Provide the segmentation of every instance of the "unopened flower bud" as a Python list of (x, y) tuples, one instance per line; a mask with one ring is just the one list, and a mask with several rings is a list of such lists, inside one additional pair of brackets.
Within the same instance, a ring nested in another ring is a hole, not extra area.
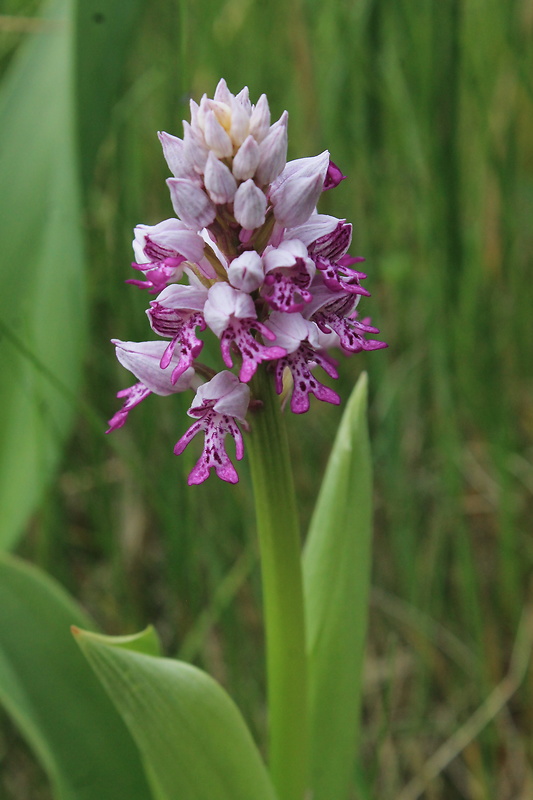
[(270, 127), (270, 112), (268, 102), (265, 94), (262, 94), (251, 114), (249, 125), (249, 133), (253, 135), (257, 142), (259, 143), (264, 139), (268, 132)]
[(244, 141), (237, 152), (234, 158), (232, 167), (233, 175), (239, 180), (246, 180), (253, 177), (259, 163), (260, 153), (259, 146), (253, 136), (249, 135)]
[(228, 88), (226, 81), (222, 78), (217, 85), (214, 96), (214, 100), (225, 103), (229, 105), (231, 102), (232, 97), (231, 93)]
[(298, 159), (288, 162), (283, 171), (274, 184), (272, 188), (275, 192), (286, 182), (295, 178), (322, 176), (322, 181), (324, 181), (326, 176), (330, 160), (329, 151), (325, 151), (317, 156)]
[(248, 179), (238, 187), (234, 200), (234, 215), (237, 221), (244, 229), (253, 230), (261, 226), (265, 220), (267, 201), (265, 195), (256, 185), (252, 179)]
[(234, 146), (239, 147), (247, 137), (249, 128), (249, 116), (241, 104), (235, 99), (235, 98), (231, 98), (231, 122), (229, 134)]
[(209, 100), (205, 94), (201, 100), (198, 113), (198, 126), (205, 132), (205, 124), (208, 113), (212, 112), (219, 123), (226, 132), (228, 131), (231, 123), (231, 109), (228, 103), (210, 99)]
[(285, 183), (278, 192), (272, 193), (271, 198), (274, 209), (274, 215), (278, 223), (288, 228), (301, 224), (307, 220), (315, 207), (323, 187), (323, 178), (319, 175), (315, 177), (296, 178)]
[(172, 205), (178, 217), (195, 230), (199, 230), (212, 223), (216, 215), (216, 209), (212, 202), (200, 186), (193, 180), (170, 178), (166, 180), (170, 190)]
[(249, 97), (249, 91), (246, 85), (234, 98), (240, 103), (247, 113), (248, 116), (250, 116), (252, 109), (251, 103)]
[(198, 126), (198, 117), (199, 107), (198, 103), (191, 98), (189, 102), (190, 111), (191, 115), (191, 124), (194, 129)]
[(218, 158), (230, 157), (233, 153), (233, 145), (230, 137), (224, 128), (217, 119), (214, 112), (210, 109), (205, 115), (204, 129), (204, 133), (206, 144), (214, 153)]
[(204, 178), (205, 187), (207, 190), (212, 201), (217, 204), (225, 204), (233, 201), (237, 187), (236, 181), (228, 167), (214, 155), (213, 151), (210, 151), (205, 169)]
[(194, 168), (194, 170), (200, 174), (203, 174), (208, 155), (208, 151), (200, 131), (190, 125), (185, 121), (183, 122), (184, 130), (184, 142), (183, 153), (184, 157)]
[(263, 283), (264, 277), (264, 273), (261, 256), (255, 251), (246, 251), (232, 261), (228, 270), (228, 277), (232, 286), (244, 292), (250, 293), (256, 290)]
[(192, 177), (194, 172), (184, 153), (184, 144), (183, 140), (177, 137), (161, 131), (158, 136), (162, 146), (164, 156), (170, 170), (174, 177)]
[(270, 199), (274, 207), (274, 214), (278, 222), (285, 227), (291, 227), (302, 224), (308, 219), (316, 205), (322, 191), (329, 163), (329, 154), (327, 150), (315, 157), (296, 160), (288, 163), (283, 171), (273, 185), (270, 194)]
[(260, 158), (255, 177), (260, 185), (265, 185), (270, 183), (279, 176), (286, 164), (287, 148), (287, 127), (288, 115), (285, 111), (279, 121), (272, 126), (269, 133), (263, 140), (259, 146), (260, 154)]

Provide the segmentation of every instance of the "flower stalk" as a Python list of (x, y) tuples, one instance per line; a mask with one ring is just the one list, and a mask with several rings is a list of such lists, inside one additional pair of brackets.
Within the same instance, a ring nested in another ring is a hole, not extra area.
[(259, 368), (251, 383), (253, 395), (263, 402), (252, 415), (249, 449), (261, 559), (267, 654), (267, 682), (269, 717), (269, 762), (273, 783), (281, 800), (302, 800), (307, 784), (308, 760), (307, 671), (301, 564), (301, 549), (299, 523), (286, 433), (273, 383), (265, 368)]

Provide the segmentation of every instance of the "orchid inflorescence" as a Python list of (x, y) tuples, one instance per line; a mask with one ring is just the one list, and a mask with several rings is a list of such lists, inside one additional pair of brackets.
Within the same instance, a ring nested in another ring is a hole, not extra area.
[[(286, 162), (288, 113), (271, 125), (269, 106), (265, 94), (252, 106), (247, 87), (234, 97), (223, 80), (219, 81), (213, 100), (204, 96), (198, 104), (191, 100), (191, 123), (184, 122), (183, 140), (162, 131), (159, 136), (167, 163), (173, 175), (167, 182), (176, 216), (154, 225), (137, 225), (133, 245), (136, 261), (132, 265), (143, 277), (127, 281), (157, 295), (147, 312), (152, 331), (168, 341), (128, 342), (114, 340), (118, 361), (135, 375), (139, 382), (117, 394), (126, 401), (109, 422), (109, 432), (123, 426), (130, 410), (150, 394), (167, 395), (191, 389), (197, 391), (188, 414), (196, 421), (178, 441), (173, 452), (180, 454), (199, 431), (205, 434), (203, 453), (188, 478), (189, 485), (204, 482), (213, 467), (220, 479), (236, 484), (238, 475), (224, 448), (227, 433), (235, 440), (237, 460), (243, 457), (242, 428), (247, 431), (246, 413), (261, 398), (252, 398), (249, 383), (262, 362), (272, 371), (277, 393), (290, 395), (290, 409), (297, 414), (309, 410), (309, 395), (334, 404), (341, 402), (337, 392), (319, 382), (312, 371), (319, 365), (330, 377), (337, 378), (335, 362), (326, 351), (333, 346), (348, 354), (385, 347), (385, 343), (364, 337), (380, 332), (367, 319), (359, 320), (356, 308), (361, 295), (370, 295), (360, 284), (366, 275), (352, 267), (365, 259), (348, 256), (353, 227), (345, 220), (317, 213), (316, 206), (322, 192), (338, 185), (345, 178), (326, 151), (317, 156)], [(197, 360), (205, 343), (196, 334), (211, 331), (219, 340), (224, 369), (219, 372)], [(238, 374), (230, 371), (238, 359)]]

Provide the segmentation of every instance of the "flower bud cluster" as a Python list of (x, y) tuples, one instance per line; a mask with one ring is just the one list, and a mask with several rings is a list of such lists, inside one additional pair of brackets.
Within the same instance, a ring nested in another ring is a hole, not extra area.
[[(237, 461), (244, 456), (242, 429), (247, 430), (246, 412), (253, 406), (250, 382), (261, 364), (271, 371), (278, 394), (286, 393), (293, 413), (307, 412), (311, 396), (338, 405), (340, 396), (317, 379), (313, 371), (320, 366), (332, 379), (337, 377), (335, 362), (326, 350), (336, 347), (346, 354), (386, 347), (385, 343), (365, 337), (379, 332), (367, 319), (359, 320), (356, 308), (361, 296), (370, 294), (360, 285), (366, 275), (352, 267), (363, 259), (347, 256), (353, 227), (344, 220), (317, 213), (316, 206), (322, 192), (338, 185), (344, 177), (327, 153), (287, 162), (287, 111), (272, 125), (265, 94), (252, 106), (246, 87), (235, 97), (221, 79), (212, 100), (204, 96), (198, 104), (191, 100), (191, 123), (185, 122), (182, 139), (163, 132), (158, 135), (172, 176), (167, 182), (176, 216), (152, 226), (137, 225), (133, 245), (136, 260), (132, 265), (142, 277), (127, 281), (156, 295), (147, 311), (150, 327), (162, 339), (138, 343), (114, 340), (118, 361), (135, 375), (138, 383), (118, 393), (125, 403), (110, 421), (109, 432), (123, 426), (129, 411), (150, 394), (166, 395), (191, 389), (197, 392), (188, 413), (195, 421), (177, 443), (174, 452), (180, 454), (199, 431), (204, 432), (204, 449), (188, 480), (189, 484), (202, 483), (213, 469), (220, 478), (235, 484), (239, 477), (224, 447), (227, 433), (235, 440)], [(198, 361), (208, 334), (217, 337), (224, 369)]]

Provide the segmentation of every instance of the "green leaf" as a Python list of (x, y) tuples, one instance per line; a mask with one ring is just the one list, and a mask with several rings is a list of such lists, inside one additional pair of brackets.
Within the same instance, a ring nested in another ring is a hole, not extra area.
[[(113, 646), (158, 657), (161, 653), (161, 648), (158, 636), (153, 626), (149, 625), (146, 629), (136, 634), (110, 637), (102, 634), (91, 633), (92, 640), (101, 642), (105, 644), (112, 642)], [(80, 634), (80, 630), (74, 625), (72, 631), (76, 637)]]
[(270, 780), (249, 732), (236, 706), (222, 688), (208, 675), (191, 665), (165, 658), (158, 658), (116, 646), (113, 638), (96, 637), (90, 633), (79, 630), (77, 637), (79, 644), (128, 726), (144, 758), (146, 770), (151, 779), (154, 795), (161, 800), (274, 800), (275, 796)]
[(367, 394), (367, 379), (364, 373), (360, 378), (346, 407), (335, 441), (312, 520), (303, 559), (306, 620), (308, 637), (311, 745), (311, 783), (313, 800), (347, 800), (355, 758), (359, 723), (362, 664), (367, 622), (367, 612), (371, 559), (372, 501), (371, 457), (366, 422)]
[(2, 290), (0, 304), (0, 382), (0, 505), (2, 517), (0, 548), (13, 546), (55, 469), (63, 442), (70, 429), (85, 335), (85, 309), (84, 260), (80, 221), (80, 208), (73, 133), (71, 4), (65, 0), (54, 3), (40, 33), (30, 36), (15, 57), (0, 89), (0, 184), (4, 189), (0, 197), (0, 240), (2, 244)]
[(145, 6), (145, 0), (108, 0), (104, 3), (99, 0), (78, 0), (75, 4), (76, 86), (78, 131), (82, 176), (86, 185), (90, 182), (98, 149), (108, 131), (113, 107), (119, 95), (126, 61), (141, 12)]
[(57, 800), (151, 800), (152, 796), (143, 773), (139, 754), (126, 727), (72, 639), (69, 628), (72, 624), (85, 627), (93, 625), (61, 588), (37, 569), (5, 554), (0, 559), (0, 700), (47, 770)]

